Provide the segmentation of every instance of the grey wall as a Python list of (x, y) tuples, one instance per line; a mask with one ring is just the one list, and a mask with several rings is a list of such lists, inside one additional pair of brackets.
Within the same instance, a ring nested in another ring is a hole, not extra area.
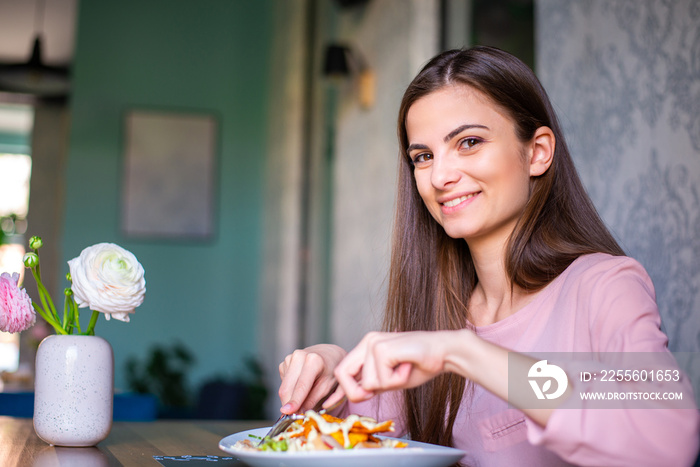
[[(368, 330), (378, 327), (385, 299), (384, 286), (388, 267), (398, 151), (395, 123), (402, 92), (419, 69), (438, 50), (438, 2), (434, 0), (375, 0), (362, 7), (339, 9), (336, 1), (326, 0), (316, 2), (276, 0), (274, 15), (275, 40), (272, 46), (272, 70), (269, 118), (269, 150), (266, 173), (263, 281), (259, 353), (269, 376), (271, 392), (268, 408), (270, 415), (278, 413), (279, 403), (276, 397), (278, 363), (295, 348), (329, 341), (351, 349)], [(357, 76), (331, 81), (321, 74), (324, 48), (331, 43), (348, 44), (360, 53), (376, 75), (375, 104), (369, 108), (360, 107)]]
[(356, 83), (346, 84), (338, 109), (335, 145), (332, 233), (331, 336), (335, 342), (346, 348), (352, 348), (367, 331), (379, 328), (385, 300), (385, 285), (388, 269), (397, 167), (398, 147), (396, 136), (396, 119), (401, 98), (406, 87), (422, 66), (438, 51), (439, 25), (438, 1), (430, 0), (385, 0), (371, 2), (361, 16), (348, 14), (340, 17), (338, 39), (353, 44), (364, 55), (370, 66), (376, 70), (376, 104), (370, 109), (360, 108), (356, 96)]
[(307, 2), (303, 0), (292, 2), (284, 0), (275, 0), (273, 14), (275, 35), (272, 43), (270, 59), (271, 66), (268, 132), (269, 147), (265, 167), (264, 210), (264, 232), (261, 299), (258, 353), (267, 375), (269, 388), (268, 409), (271, 418), (276, 418), (280, 405), (276, 393), (279, 382), (277, 367), (286, 354), (299, 347), (298, 336), (301, 324), (298, 316), (299, 294), (301, 211), (301, 191), (304, 121), (304, 81), (306, 77), (305, 63), (308, 58), (304, 40), (304, 31), (309, 27), (306, 21)]
[(700, 347), (700, 114), (700, 2), (691, 0), (658, 1), (654, 0), (539, 0), (536, 5), (537, 71), (561, 118), (570, 147), (585, 184), (597, 207), (620, 241), (627, 254), (637, 259), (646, 267), (654, 282), (664, 327), (670, 339), (670, 349), (678, 351), (697, 351)]

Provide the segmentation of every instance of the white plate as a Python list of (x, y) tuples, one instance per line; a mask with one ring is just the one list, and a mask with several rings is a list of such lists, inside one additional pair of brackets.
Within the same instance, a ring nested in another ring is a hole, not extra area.
[(359, 465), (365, 465), (375, 467), (446, 467), (458, 461), (464, 456), (465, 452), (457, 449), (413, 441), (405, 440), (409, 445), (407, 448), (395, 449), (388, 448), (348, 450), (339, 450), (308, 452), (260, 452), (240, 451), (233, 448), (237, 441), (247, 439), (251, 435), (262, 437), (269, 431), (269, 427), (250, 430), (230, 435), (222, 439), (219, 444), (220, 449), (231, 454), (250, 466), (255, 467), (355, 467)]

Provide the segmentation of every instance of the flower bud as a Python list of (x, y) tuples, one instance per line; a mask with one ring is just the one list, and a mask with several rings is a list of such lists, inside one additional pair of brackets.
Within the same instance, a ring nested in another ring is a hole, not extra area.
[(71, 272), (68, 272), (65, 277), (66, 277), (66, 279), (70, 282), (72, 282), (72, 277), (70, 273)]
[(32, 252), (31, 252), (24, 254), (23, 260), (25, 267), (29, 268), (33, 268), (39, 265), (39, 258), (37, 254)]
[(37, 236), (32, 236), (29, 241), (29, 247), (32, 249), (37, 250), (43, 246), (43, 242), (41, 237)]
[(64, 291), (64, 295), (67, 297), (69, 297), (73, 295), (73, 292), (71, 288), (65, 288)]

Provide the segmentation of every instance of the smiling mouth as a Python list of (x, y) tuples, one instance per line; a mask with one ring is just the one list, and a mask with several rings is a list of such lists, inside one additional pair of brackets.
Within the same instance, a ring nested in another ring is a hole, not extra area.
[(473, 194), (466, 195), (447, 201), (443, 204), (443, 206), (448, 207), (453, 207), (469, 199), (474, 197), (478, 193), (471, 193)]

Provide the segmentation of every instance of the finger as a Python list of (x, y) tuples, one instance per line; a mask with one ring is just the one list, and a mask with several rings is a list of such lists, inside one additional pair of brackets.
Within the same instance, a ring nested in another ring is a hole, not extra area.
[(385, 378), (384, 383), (384, 387), (387, 389), (394, 389), (407, 387), (409, 383), (414, 367), (412, 363), (408, 362), (403, 362), (392, 369)]
[(396, 351), (394, 342), (401, 337), (395, 333), (384, 333), (373, 337), (368, 343), (368, 355), (366, 356), (362, 374), (362, 386), (365, 390), (375, 392), (388, 389), (388, 378), (398, 362), (391, 355)]
[(370, 391), (365, 390), (362, 386), (358, 385), (354, 385), (353, 387), (342, 387), (349, 401), (354, 402), (362, 402), (370, 399), (376, 395), (376, 392)]
[(300, 356), (296, 350), (293, 354), (287, 356), (284, 361), (280, 365), (280, 370), (281, 382), (278, 391), (278, 396), (283, 404), (287, 402), (290, 398), (295, 384), (302, 370), (302, 364), (299, 362)]
[(302, 404), (313, 387), (315, 381), (323, 368), (322, 363), (319, 363), (320, 358), (315, 354), (306, 352), (302, 350), (297, 350), (293, 354), (283, 380), (279, 389), (279, 396), (283, 406), (281, 409), (282, 413), (293, 413), (299, 410)]
[(336, 368), (334, 372), (335, 377), (338, 382), (340, 389), (347, 395), (350, 400), (355, 401), (355, 394), (360, 388), (358, 383), (355, 378), (354, 372), (348, 371), (347, 366), (341, 362)]
[(381, 386), (379, 378), (379, 369), (377, 365), (377, 361), (373, 353), (373, 348), (371, 344), (368, 344), (369, 351), (366, 355), (362, 364), (361, 373), (357, 379), (361, 387), (368, 392), (372, 392), (380, 388)]
[(393, 336), (376, 343), (372, 353), (375, 370), (376, 380), (373, 382), (375, 386), (369, 387), (363, 383), (364, 389), (373, 390), (389, 390), (404, 387), (410, 377), (413, 366), (411, 362), (405, 360), (399, 356), (394, 355), (401, 347), (401, 343), (396, 341), (402, 338), (400, 336)]
[(292, 355), (290, 354), (280, 363), (278, 368), (279, 374), (281, 379), (284, 379), (284, 377), (289, 367), (291, 361)]
[(337, 389), (322, 403), (322, 408), (329, 410), (329, 408), (339, 406), (342, 401), (346, 398), (345, 392), (343, 391), (342, 386), (338, 385)]
[(329, 394), (335, 389), (336, 383), (334, 378), (323, 378), (323, 380), (319, 379), (299, 408), (299, 412), (303, 413), (309, 410), (318, 410), (321, 401), (325, 401)]
[(283, 413), (292, 413), (311, 408), (324, 396), (328, 393), (331, 387), (327, 385), (326, 386), (316, 387), (320, 376), (324, 373), (325, 367), (325, 363), (322, 357), (316, 353), (312, 352), (304, 352), (300, 357), (293, 361), (290, 367), (290, 372), (296, 372), (296, 366), (300, 367), (295, 383), (293, 386), (289, 399), (283, 407)]
[(361, 373), (363, 368), (366, 343), (366, 338), (344, 358), (336, 368), (334, 372), (336, 379), (349, 400), (356, 402), (368, 399), (374, 395), (373, 393), (364, 389), (358, 380), (362, 375)]
[(380, 342), (373, 348), (373, 354), (376, 361), (379, 386), (373, 390), (388, 390), (418, 386), (442, 372), (444, 363), (440, 351), (436, 351), (441, 342), (433, 340), (438, 336), (433, 333), (429, 334), (423, 333), (412, 333), (410, 334), (397, 334), (393, 337)]

